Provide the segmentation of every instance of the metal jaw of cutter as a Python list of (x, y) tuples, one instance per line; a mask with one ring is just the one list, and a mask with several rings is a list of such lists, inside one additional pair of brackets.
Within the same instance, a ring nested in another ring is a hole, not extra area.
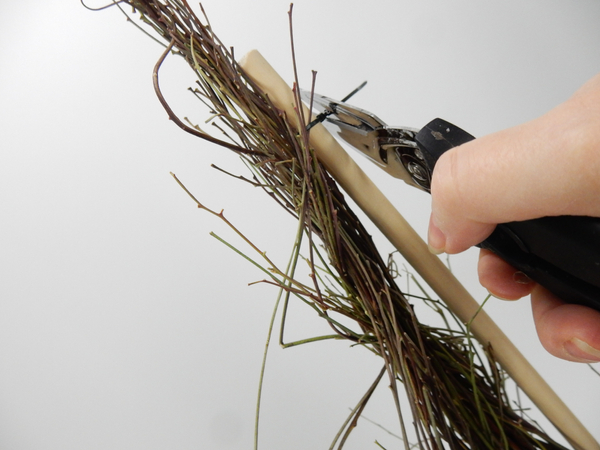
[(325, 120), (330, 124), (335, 125), (339, 136), (386, 172), (395, 177), (401, 179), (410, 185), (429, 191), (431, 179), (431, 172), (424, 160), (423, 155), (415, 139), (419, 130), (411, 128), (397, 128), (389, 127), (374, 114), (340, 101), (306, 91), (302, 91), (302, 96), (305, 102), (313, 104), (313, 108), (320, 112), (319, 120)]

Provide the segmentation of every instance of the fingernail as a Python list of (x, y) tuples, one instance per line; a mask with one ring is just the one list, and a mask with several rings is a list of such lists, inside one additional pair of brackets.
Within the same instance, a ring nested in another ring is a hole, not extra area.
[(494, 293), (488, 289), (487, 292), (488, 290), (489, 295), (490, 295), (495, 298), (500, 300), (507, 301), (514, 301), (514, 299), (509, 299), (501, 296), (495, 293)]
[(430, 252), (436, 255), (445, 252), (446, 238), (442, 232), (435, 224), (432, 217), (429, 222), (428, 237), (428, 245)]
[(565, 343), (564, 347), (567, 352), (572, 356), (582, 362), (600, 362), (600, 350), (595, 348), (591, 346), (585, 342), (577, 338), (574, 338), (569, 341)]
[(527, 284), (531, 283), (532, 280), (524, 273), (520, 271), (518, 271), (513, 274), (513, 279), (516, 283), (521, 284)]

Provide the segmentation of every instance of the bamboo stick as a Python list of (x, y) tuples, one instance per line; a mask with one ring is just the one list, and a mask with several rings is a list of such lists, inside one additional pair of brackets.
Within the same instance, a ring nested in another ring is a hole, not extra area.
[[(322, 124), (311, 128), (310, 143), (320, 160), (343, 189), (359, 206), (436, 293), (464, 323), (469, 322), (477, 312), (479, 304), (436, 256), (431, 254), (426, 244)], [(487, 314), (482, 310), (472, 322), (471, 329), (474, 335), (482, 345), (491, 344), (496, 358), (506, 371), (542, 412), (577, 450), (600, 450), (600, 446), (563, 402)], [(269, 97), (275, 106), (285, 112), (289, 120), (296, 120), (294, 95), (288, 85), (269, 64), (258, 51), (254, 50), (244, 56), (240, 64), (246, 73)]]

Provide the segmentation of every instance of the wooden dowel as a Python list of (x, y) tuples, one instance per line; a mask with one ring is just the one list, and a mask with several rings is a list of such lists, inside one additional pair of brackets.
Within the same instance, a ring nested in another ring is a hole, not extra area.
[[(464, 323), (469, 322), (479, 309), (479, 304), (436, 256), (431, 254), (426, 244), (322, 124), (313, 127), (310, 132), (310, 143), (319, 159), (343, 189), (358, 205), (435, 292)], [(577, 450), (600, 450), (600, 446), (575, 416), (487, 314), (482, 310), (472, 322), (471, 329), (474, 335), (483, 346), (492, 345), (495, 358), (523, 391)], [(254, 50), (244, 56), (240, 64), (246, 73), (269, 97), (275, 106), (285, 112), (292, 123), (298, 126), (293, 93), (287, 84), (269, 64), (258, 51)]]

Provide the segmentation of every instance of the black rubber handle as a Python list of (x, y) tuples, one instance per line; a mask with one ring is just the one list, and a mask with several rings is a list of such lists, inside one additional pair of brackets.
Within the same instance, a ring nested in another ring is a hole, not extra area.
[[(600, 218), (577, 216), (546, 217), (519, 222), (499, 224), (491, 236), (477, 246), (492, 251), (514, 267), (567, 302), (584, 305), (600, 311)], [(434, 119), (417, 134), (416, 140), (431, 174), (438, 159), (445, 151), (474, 139), (470, 134), (452, 124), (441, 119)]]

